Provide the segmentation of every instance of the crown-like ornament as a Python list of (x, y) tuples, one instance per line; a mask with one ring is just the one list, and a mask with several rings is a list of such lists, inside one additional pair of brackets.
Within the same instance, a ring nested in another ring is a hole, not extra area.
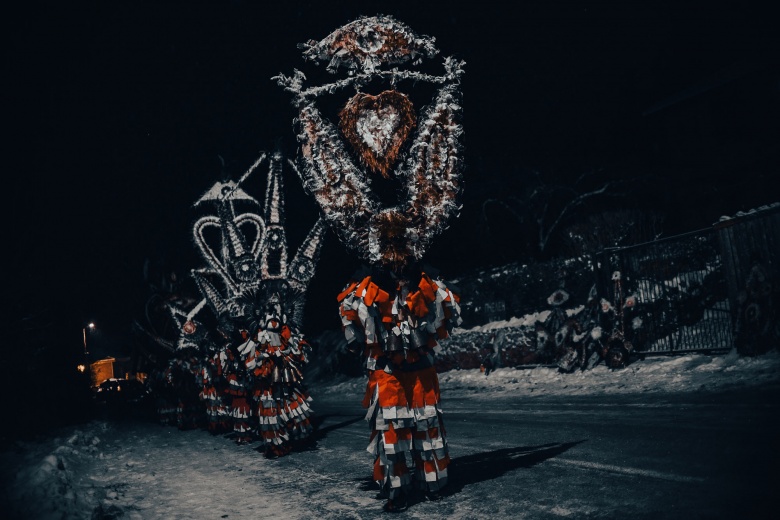
[[(207, 305), (216, 317), (219, 331), (227, 336), (240, 329), (248, 330), (255, 329), (271, 307), (284, 314), (285, 320), (291, 328), (300, 329), (302, 322), (305, 293), (314, 274), (326, 229), (323, 219), (319, 219), (312, 228), (292, 260), (288, 263), (288, 254), (284, 212), (282, 155), (278, 152), (270, 154), (263, 153), (238, 181), (218, 181), (192, 205), (197, 208), (206, 208), (207, 213), (196, 220), (192, 226), (193, 239), (207, 266), (192, 270), (191, 275), (203, 299), (190, 311), (172, 307), (171, 312), (179, 327), (180, 335), (177, 345), (178, 349), (196, 347), (205, 339), (201, 324), (195, 317)], [(248, 177), (264, 163), (268, 163), (267, 185), (264, 207), (241, 187)]]

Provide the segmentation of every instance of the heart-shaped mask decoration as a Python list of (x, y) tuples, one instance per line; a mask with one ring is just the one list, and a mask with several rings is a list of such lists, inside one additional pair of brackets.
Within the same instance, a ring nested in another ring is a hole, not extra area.
[(385, 178), (389, 177), (388, 171), (397, 158), (401, 148), (415, 125), (416, 119), (413, 105), (406, 95), (396, 91), (385, 91), (376, 96), (363, 93), (358, 93), (349, 100), (339, 114), (341, 131), (357, 152), (361, 160), (366, 166), (379, 173)]

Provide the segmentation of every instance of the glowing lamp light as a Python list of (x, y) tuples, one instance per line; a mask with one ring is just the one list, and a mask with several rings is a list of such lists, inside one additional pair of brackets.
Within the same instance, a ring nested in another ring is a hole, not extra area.
[(83, 373), (86, 369), (86, 366), (83, 364), (79, 364), (77, 367), (78, 371)]
[(86, 334), (87, 329), (93, 330), (96, 328), (95, 323), (91, 322), (87, 324), (87, 326), (82, 328), (83, 336), (84, 353), (85, 357), (88, 353), (87, 348), (87, 332)]

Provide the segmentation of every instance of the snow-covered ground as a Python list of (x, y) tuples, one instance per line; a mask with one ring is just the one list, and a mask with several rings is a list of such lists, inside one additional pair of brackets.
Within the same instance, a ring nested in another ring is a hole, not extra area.
[[(529, 369), (498, 368), (487, 376), (478, 370), (451, 370), (439, 375), (444, 397), (452, 397), (489, 395), (494, 396), (511, 393), (532, 397), (571, 395), (577, 396), (658, 392), (718, 391), (734, 387), (760, 385), (780, 381), (780, 353), (776, 350), (759, 357), (741, 357), (733, 350), (725, 355), (694, 354), (670, 357), (664, 356), (655, 356), (634, 362), (624, 369), (612, 370), (601, 363), (592, 369), (568, 374), (560, 373), (556, 368), (540, 367)], [(317, 392), (325, 394), (362, 394), (366, 380), (359, 378), (343, 380), (316, 388)]]
[[(363, 518), (347, 510), (350, 504), (358, 509), (372, 506), (373, 497), (348, 498), (347, 505), (331, 500), (340, 487), (338, 482), (328, 483), (328, 491), (307, 493), (296, 489), (277, 489), (272, 486), (263, 487), (264, 477), (273, 467), (250, 447), (236, 445), (224, 438), (206, 436), (208, 443), (203, 445), (203, 431), (179, 432), (174, 428), (162, 427), (133, 430), (132, 422), (114, 423), (96, 419), (86, 424), (63, 429), (48, 437), (4, 446), (0, 455), (2, 466), (2, 517), (31, 519), (196, 518), (220, 518), (263, 518), (263, 509), (288, 498), (285, 518), (307, 518), (307, 507), (315, 507), (321, 518)], [(780, 352), (773, 351), (762, 356), (751, 358), (739, 357), (735, 352), (719, 356), (695, 354), (676, 357), (649, 357), (614, 372), (600, 365), (590, 371), (562, 374), (553, 368), (517, 369), (499, 368), (487, 377), (477, 370), (450, 371), (440, 375), (444, 398), (496, 399), (509, 393), (530, 397), (600, 395), (605, 393), (702, 392), (780, 383)], [(365, 379), (355, 378), (314, 385), (312, 391), (313, 398), (339, 395), (354, 400), (363, 390)], [(305, 462), (310, 453), (299, 453), (288, 461), (277, 461), (301, 479), (323, 478), (328, 476), (306, 474)], [(217, 458), (199, 456), (204, 449), (218, 452)], [(161, 449), (169, 458), (160, 462)]]

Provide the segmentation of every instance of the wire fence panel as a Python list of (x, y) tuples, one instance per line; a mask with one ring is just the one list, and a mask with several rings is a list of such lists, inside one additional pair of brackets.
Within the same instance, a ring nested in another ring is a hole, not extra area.
[(747, 354), (765, 351), (780, 343), (780, 327), (777, 309), (779, 281), (778, 268), (780, 249), (780, 204), (753, 213), (727, 219), (710, 228), (634, 246), (606, 250), (598, 256), (596, 271), (597, 283), (601, 294), (608, 294), (616, 271), (621, 273), (624, 293), (636, 296), (636, 308), (633, 314), (643, 322), (634, 347), (648, 353), (664, 353), (729, 349), (735, 346)]
[[(579, 339), (589, 334), (602, 346), (618, 338), (632, 354), (670, 354), (694, 351), (723, 351), (736, 347), (741, 354), (754, 355), (780, 346), (780, 207), (779, 203), (747, 214), (725, 219), (709, 228), (633, 246), (607, 249), (595, 255), (528, 265), (510, 264), (455, 281), (464, 296), (461, 305), (465, 329), (513, 317), (503, 326), (511, 330), (517, 355), (506, 363), (550, 363), (566, 352), (566, 341), (557, 342), (558, 338)], [(464, 351), (474, 351), (487, 342), (488, 332), (462, 333), (458, 335)], [(567, 302), (557, 308), (550, 299), (564, 288)], [(549, 317), (564, 306), (566, 314), (560, 320)]]
[(713, 228), (644, 244), (605, 251), (598, 265), (597, 276), (601, 292), (606, 293), (616, 270), (621, 273), (625, 293), (635, 297), (634, 319), (641, 319), (641, 332), (636, 335), (634, 348), (649, 353), (663, 353), (728, 349), (733, 344), (730, 309), (717, 234)]

